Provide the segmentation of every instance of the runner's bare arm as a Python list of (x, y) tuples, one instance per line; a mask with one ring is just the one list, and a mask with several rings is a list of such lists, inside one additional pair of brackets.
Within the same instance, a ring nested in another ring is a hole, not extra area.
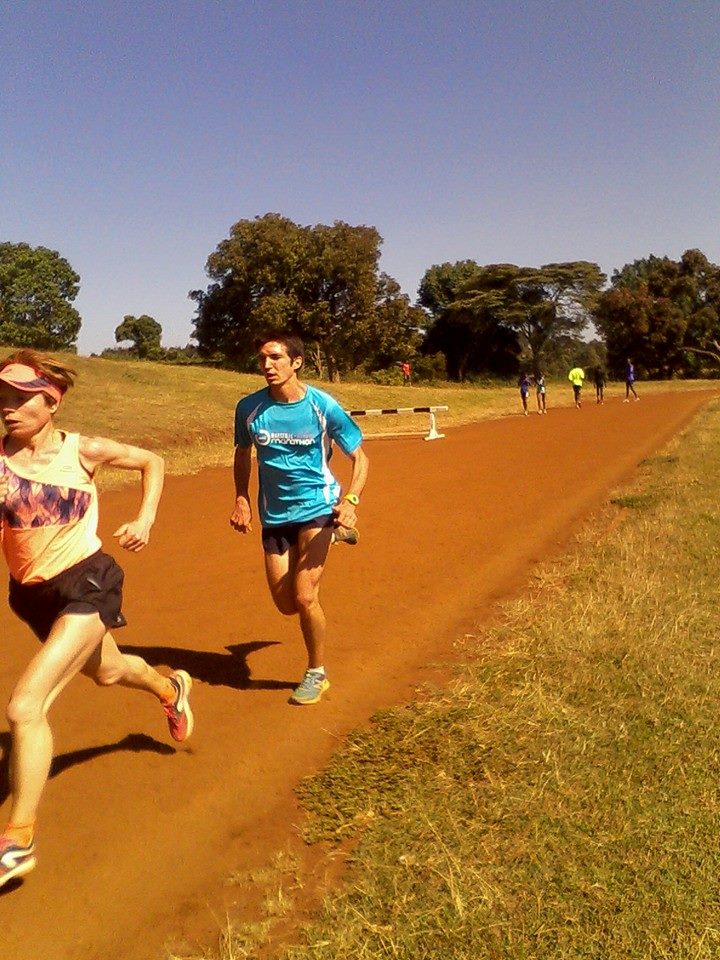
[(235, 505), (230, 521), (232, 527), (239, 532), (246, 533), (252, 531), (252, 510), (249, 498), (249, 483), (252, 466), (252, 447), (243, 448), (236, 445), (234, 456), (234, 478), (236, 498)]
[[(353, 453), (348, 456), (352, 463), (352, 473), (350, 483), (346, 494), (353, 494), (360, 497), (366, 483), (369, 469), (369, 459), (360, 445)], [(354, 527), (357, 521), (356, 509), (354, 505), (347, 500), (343, 499), (333, 508), (335, 515), (335, 522), (339, 525), (347, 527)]]
[(155, 519), (164, 481), (164, 462), (161, 457), (145, 449), (105, 438), (97, 437), (90, 438), (81, 436), (79, 450), (81, 462), (90, 474), (94, 474), (99, 466), (105, 465), (124, 470), (136, 470), (141, 474), (142, 490), (142, 498), (137, 517), (133, 520), (121, 525), (112, 535), (117, 538), (120, 546), (133, 552), (138, 552), (148, 543), (151, 529)]

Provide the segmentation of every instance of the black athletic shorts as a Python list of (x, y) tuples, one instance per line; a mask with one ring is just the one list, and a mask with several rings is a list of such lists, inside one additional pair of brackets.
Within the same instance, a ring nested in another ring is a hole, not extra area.
[(334, 526), (334, 514), (330, 513), (304, 522), (292, 523), (269, 527), (262, 527), (262, 545), (265, 553), (283, 556), (293, 546), (297, 545), (300, 531), (313, 528), (322, 529)]
[(112, 557), (99, 551), (47, 581), (22, 585), (11, 578), (9, 588), (9, 604), (14, 613), (29, 625), (35, 634), (42, 640), (46, 640), (55, 622), (61, 614), (73, 613), (86, 614), (98, 613), (104, 625), (109, 629), (125, 626), (126, 622), (121, 610), (122, 602), (123, 571)]

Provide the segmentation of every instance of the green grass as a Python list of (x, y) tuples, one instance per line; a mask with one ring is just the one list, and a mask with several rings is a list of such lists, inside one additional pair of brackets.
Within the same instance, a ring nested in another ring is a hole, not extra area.
[(455, 960), (633, 960), (663, 958), (707, 960), (720, 956), (720, 746), (717, 717), (720, 700), (720, 645), (717, 638), (720, 507), (720, 413), (714, 404), (667, 455), (645, 464), (633, 496), (646, 498), (644, 509), (617, 516), (612, 509), (585, 529), (572, 556), (539, 572), (532, 595), (508, 604), (496, 625), (462, 641), (463, 665), (454, 684), (408, 706), (379, 714), (370, 728), (354, 734), (324, 772), (304, 783), (301, 797), (310, 814), (308, 840), (353, 841), (354, 851), (345, 886), (326, 902), (321, 920), (304, 930), (303, 944), (284, 951), (287, 960), (451, 958)]

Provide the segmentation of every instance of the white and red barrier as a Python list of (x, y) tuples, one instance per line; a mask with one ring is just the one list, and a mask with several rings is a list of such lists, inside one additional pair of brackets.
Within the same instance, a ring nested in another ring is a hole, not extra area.
[[(421, 414), (426, 412), (429, 416), (429, 429), (428, 434), (423, 438), (426, 440), (434, 440), (443, 438), (444, 434), (437, 432), (436, 418), (435, 413), (448, 410), (448, 406), (444, 405), (442, 406), (425, 406), (398, 408), (386, 408), (355, 410), (348, 410), (347, 413), (353, 417), (385, 415)], [(409, 435), (411, 434), (398, 434), (397, 436)]]

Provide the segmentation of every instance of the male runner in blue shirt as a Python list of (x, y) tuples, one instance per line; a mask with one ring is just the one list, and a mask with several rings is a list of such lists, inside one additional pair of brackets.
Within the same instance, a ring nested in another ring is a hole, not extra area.
[[(278, 331), (270, 331), (255, 342), (260, 367), (268, 386), (242, 399), (236, 406), (234, 472), (236, 500), (230, 523), (241, 534), (251, 530), (252, 512), (248, 495), (252, 446), (256, 449), (259, 474), (259, 508), (267, 580), (274, 603), (283, 615), (298, 615), (308, 655), (308, 669), (289, 699), (293, 704), (315, 704), (329, 686), (324, 667), (326, 620), (319, 599), (319, 585), (335, 527), (354, 528), (357, 508), (368, 473), (368, 460), (362, 448), (362, 435), (358, 426), (332, 397), (317, 388), (301, 383), (297, 375), (304, 364), (304, 347), (300, 338)], [(340, 486), (328, 467), (333, 441), (352, 462), (352, 474), (348, 490), (342, 497)]]

